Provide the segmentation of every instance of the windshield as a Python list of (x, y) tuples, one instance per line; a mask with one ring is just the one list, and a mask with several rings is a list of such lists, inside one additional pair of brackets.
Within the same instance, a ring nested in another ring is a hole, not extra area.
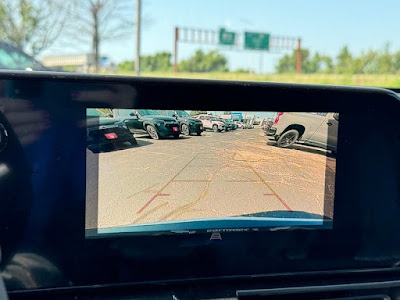
[[(284, 0), (271, 4), (265, 1), (234, 1), (229, 5), (209, 0), (200, 1), (188, 0), (183, 4), (176, 2), (167, 4), (163, 1), (143, 2), (138, 12), (135, 1), (122, 0), (64, 1), (3, 1), (0, 8), (5, 15), (0, 25), (3, 40), (29, 56), (16, 58), (16, 53), (2, 50), (0, 54), (0, 67), (18, 69), (37, 68), (30, 57), (37, 59), (48, 68), (72, 72), (145, 76), (283, 82), (375, 86), (400, 88), (398, 77), (400, 70), (400, 43), (393, 28), (398, 28), (396, 12), (400, 9), (400, 1), (387, 1), (385, 5), (378, 1), (365, 5), (365, 1), (355, 0), (350, 3), (338, 0), (333, 4), (315, 1), (307, 6), (292, 0)], [(19, 2), (27, 4), (28, 10), (19, 9)], [(365, 38), (365, 32), (369, 32), (376, 38)], [(334, 16), (341, 16), (340, 23)], [(347, 14), (343, 14), (344, 2)], [(271, 18), (265, 18), (266, 11)], [(354, 11), (358, 12), (355, 19)]]
[(156, 110), (137, 110), (138, 113), (143, 116), (150, 115), (159, 115), (159, 112)]
[(179, 117), (191, 117), (187, 112), (182, 110), (179, 110), (175, 112), (177, 113)]

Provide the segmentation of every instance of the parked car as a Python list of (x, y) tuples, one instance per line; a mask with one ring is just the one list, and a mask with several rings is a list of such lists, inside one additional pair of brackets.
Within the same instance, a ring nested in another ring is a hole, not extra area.
[(176, 118), (176, 119), (179, 123), (181, 133), (187, 136), (191, 135), (192, 134), (201, 135), (201, 134), (204, 130), (203, 123), (199, 120), (190, 116), (186, 111), (182, 110), (161, 110), (163, 111), (159, 111), (160, 115), (164, 115)]
[(131, 132), (139, 134), (148, 133), (152, 139), (158, 140), (157, 139), (166, 137), (171, 136), (175, 138), (179, 138), (180, 133), (178, 121), (172, 117), (160, 115), (160, 114), (157, 110), (145, 109), (114, 109), (113, 111), (115, 118), (125, 123)]
[(106, 149), (109, 150), (114, 149), (119, 146), (126, 142), (130, 143), (132, 145), (136, 145), (137, 141), (124, 123), (120, 122), (111, 116), (97, 109), (87, 109), (87, 148), (93, 152), (94, 154)]
[(215, 118), (218, 120), (224, 123), (225, 127), (225, 131), (229, 131), (233, 130), (232, 124), (230, 123), (228, 119), (219, 118)]
[(0, 69), (18, 70), (33, 71), (48, 71), (50, 70), (37, 61), (32, 57), (28, 55), (21, 50), (1, 40), (0, 41)]
[(212, 130), (215, 132), (220, 132), (225, 130), (225, 123), (221, 121), (217, 118), (207, 114), (200, 114), (193, 117), (200, 120), (201, 120), (203, 124), (204, 129), (207, 129)]
[(275, 138), (277, 147), (288, 147), (297, 142), (312, 145), (331, 150), (336, 151), (339, 115), (338, 113), (314, 112), (295, 113), (293, 112), (279, 112), (275, 120), (268, 125), (265, 129), (268, 136), (272, 136)]
[(228, 129), (229, 130), (235, 130), (239, 127), (230, 119), (224, 119), (220, 118), (224, 121), (225, 125)]

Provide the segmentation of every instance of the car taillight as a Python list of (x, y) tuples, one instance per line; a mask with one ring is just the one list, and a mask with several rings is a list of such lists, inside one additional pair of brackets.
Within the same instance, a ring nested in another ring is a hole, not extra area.
[(110, 139), (117, 139), (118, 137), (116, 133), (106, 133), (103, 135), (107, 138), (106, 139), (112, 140)]
[(281, 112), (278, 112), (276, 119), (274, 120), (274, 124), (278, 123), (279, 121), (280, 116), (281, 116), (285, 113)]

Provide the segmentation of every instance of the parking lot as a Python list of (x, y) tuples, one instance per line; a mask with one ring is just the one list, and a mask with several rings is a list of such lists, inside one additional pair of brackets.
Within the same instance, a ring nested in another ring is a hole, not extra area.
[[(275, 211), (299, 211), (332, 217), (333, 206), (335, 159), (326, 155), (323, 150), (302, 146), (295, 146), (291, 149), (278, 148), (273, 145), (258, 127), (251, 129), (240, 129), (230, 132), (203, 132), (201, 136), (182, 136), (178, 139), (151, 140), (147, 135), (139, 136), (135, 135), (139, 145), (119, 150), (95, 154), (87, 149), (87, 170), (88, 176), (87, 189), (86, 228), (100, 228), (125, 225), (178, 220), (245, 215)], [(98, 167), (98, 192), (95, 175)]]

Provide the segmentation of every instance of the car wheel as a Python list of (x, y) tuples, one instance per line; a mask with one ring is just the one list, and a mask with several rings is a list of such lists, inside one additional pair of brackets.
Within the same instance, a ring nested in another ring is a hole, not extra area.
[(132, 139), (128, 141), (132, 146), (138, 145), (137, 144), (137, 140), (136, 139)]
[(173, 137), (174, 139), (178, 139), (180, 135), (178, 134), (174, 134)]
[(197, 134), (196, 132), (197, 136), (201, 136), (201, 132), (197, 132)]
[(218, 132), (218, 125), (213, 125), (212, 128), (214, 132)]
[(278, 138), (277, 142), (277, 146), (280, 147), (284, 148), (288, 147), (292, 145), (297, 141), (299, 137), (299, 133), (297, 130), (293, 129), (285, 132)]
[(147, 125), (146, 128), (147, 132), (150, 136), (153, 139), (157, 140), (159, 139), (159, 135), (156, 129), (153, 125)]
[(182, 134), (186, 135), (187, 136), (191, 135), (190, 134), (189, 126), (186, 124), (182, 124), (181, 129)]

